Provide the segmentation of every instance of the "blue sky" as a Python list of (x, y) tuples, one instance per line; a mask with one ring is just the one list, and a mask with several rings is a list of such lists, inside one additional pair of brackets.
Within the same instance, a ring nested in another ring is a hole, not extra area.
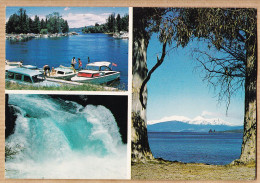
[[(93, 25), (97, 23), (101, 24), (106, 22), (106, 20), (111, 13), (119, 14), (122, 16), (129, 13), (128, 12), (129, 8), (125, 7), (22, 7), (22, 8), (26, 10), (27, 15), (33, 19), (35, 15), (39, 15), (40, 19), (47, 17), (45, 16), (54, 12), (59, 12), (63, 19), (67, 20), (69, 24), (70, 28), (81, 27), (86, 26)], [(18, 12), (18, 11), (21, 7), (6, 7), (6, 21), (13, 14)]]
[[(153, 74), (148, 84), (148, 96), (147, 117), (148, 121), (161, 119), (173, 116), (184, 116), (193, 119), (196, 117), (201, 116), (208, 119), (217, 118), (221, 119), (234, 125), (243, 125), (244, 107), (244, 94), (243, 89), (239, 90), (237, 94), (233, 97), (228, 111), (228, 115), (226, 115), (226, 103), (222, 102), (220, 105), (217, 100), (216, 93), (208, 86), (206, 81), (203, 82), (202, 77), (204, 74), (201, 70), (197, 68), (198, 64), (191, 55), (191, 48), (199, 44), (196, 42), (192, 42), (185, 48), (178, 48), (177, 50), (173, 50), (168, 53), (163, 63)], [(158, 40), (154, 34), (149, 43), (147, 55), (147, 62), (149, 71), (155, 63), (157, 54), (160, 55), (161, 49), (162, 48)]]

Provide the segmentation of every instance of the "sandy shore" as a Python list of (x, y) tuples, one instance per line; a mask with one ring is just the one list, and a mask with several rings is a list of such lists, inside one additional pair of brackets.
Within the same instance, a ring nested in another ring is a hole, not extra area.
[(255, 170), (256, 170), (254, 165), (247, 165), (249, 166), (240, 165), (232, 166), (228, 165), (222, 166), (224, 165), (210, 165), (194, 163), (190, 163), (186, 164), (178, 162), (172, 162), (160, 160), (151, 161), (146, 163), (136, 163), (132, 164), (132, 179), (135, 180), (255, 180)]

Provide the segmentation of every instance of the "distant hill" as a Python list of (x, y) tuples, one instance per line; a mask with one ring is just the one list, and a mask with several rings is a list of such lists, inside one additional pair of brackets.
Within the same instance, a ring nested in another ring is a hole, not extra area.
[(167, 121), (169, 122), (164, 122), (153, 124), (148, 125), (147, 127), (149, 132), (209, 132), (210, 129), (215, 131), (218, 132), (239, 130), (243, 130), (243, 126), (233, 126), (221, 124), (222, 125), (202, 124), (190, 124), (186, 122), (176, 121)]
[(236, 130), (232, 130), (222, 131), (219, 133), (243, 133), (243, 129), (238, 129)]

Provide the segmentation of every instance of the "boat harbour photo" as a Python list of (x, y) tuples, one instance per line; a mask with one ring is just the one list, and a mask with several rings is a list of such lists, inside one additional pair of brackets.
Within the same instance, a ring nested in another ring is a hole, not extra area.
[(74, 90), (93, 91), (124, 91), (128, 90), (128, 8), (117, 8), (57, 7), (22, 7), (6, 7), (6, 58), (5, 62), (6, 82), (6, 89), (11, 90)]

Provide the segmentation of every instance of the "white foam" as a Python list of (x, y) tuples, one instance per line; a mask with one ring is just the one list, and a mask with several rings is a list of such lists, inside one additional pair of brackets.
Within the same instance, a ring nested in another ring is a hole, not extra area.
[[(122, 143), (117, 124), (113, 115), (108, 109), (103, 106), (94, 106), (90, 105), (85, 108), (74, 102), (63, 102), (75, 107), (69, 111), (61, 107), (62, 103), (57, 103), (53, 98), (43, 98), (36, 95), (32, 96), (22, 95), (9, 95), (9, 102), (14, 105), (19, 106), (20, 112), (16, 121), (15, 133), (6, 139), (6, 145), (19, 151), (13, 158), (6, 161), (6, 178), (55, 179), (127, 179), (126, 145)], [(34, 105), (34, 109), (30, 108)]]

